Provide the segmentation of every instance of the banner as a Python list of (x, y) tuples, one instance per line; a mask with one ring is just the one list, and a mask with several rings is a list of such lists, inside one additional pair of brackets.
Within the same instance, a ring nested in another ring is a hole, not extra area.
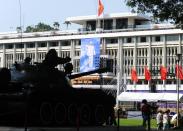
[(98, 69), (100, 65), (100, 39), (98, 38), (87, 38), (85, 39), (81, 39), (81, 49), (80, 64), (80, 72), (85, 72), (93, 70)]

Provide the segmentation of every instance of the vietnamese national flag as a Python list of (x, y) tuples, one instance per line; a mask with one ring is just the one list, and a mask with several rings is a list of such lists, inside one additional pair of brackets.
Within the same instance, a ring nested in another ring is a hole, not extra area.
[(146, 65), (144, 71), (145, 78), (146, 80), (150, 80), (151, 78), (151, 74)]
[(160, 69), (161, 80), (166, 80), (167, 72), (167, 71), (166, 67), (161, 66)]
[(131, 73), (131, 80), (137, 82), (138, 82), (138, 78), (137, 73), (135, 69), (136, 68), (132, 68)]
[(182, 67), (177, 65), (176, 66), (176, 77), (177, 77), (181, 80), (183, 80), (183, 74)]
[(104, 7), (101, 1), (102, 0), (99, 0), (98, 3), (98, 16), (99, 16), (103, 13)]

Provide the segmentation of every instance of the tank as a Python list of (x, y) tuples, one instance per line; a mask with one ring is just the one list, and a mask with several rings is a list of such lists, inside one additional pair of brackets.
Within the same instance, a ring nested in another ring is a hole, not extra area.
[[(32, 65), (30, 63), (26, 63), (26, 61), (22, 64), (16, 64), (10, 69), (4, 68), (0, 69), (0, 125), (6, 125), (21, 126), (25, 125), (32, 126), (74, 126), (78, 125), (85, 126), (99, 126), (105, 124), (113, 124), (114, 120), (114, 114), (115, 98), (111, 95), (107, 94), (100, 89), (73, 88), (70, 80), (76, 78), (83, 76), (89, 75), (95, 73), (102, 73), (107, 71), (107, 69), (99, 69), (87, 72), (80, 73), (76, 74), (72, 74), (72, 70), (73, 68), (71, 63), (67, 63), (70, 61), (70, 58), (61, 58), (57, 56), (56, 51), (52, 49), (48, 52), (43, 62)], [(62, 64), (66, 65), (63, 71), (58, 70), (56, 67), (58, 64)], [(50, 55), (51, 50), (52, 52)]]

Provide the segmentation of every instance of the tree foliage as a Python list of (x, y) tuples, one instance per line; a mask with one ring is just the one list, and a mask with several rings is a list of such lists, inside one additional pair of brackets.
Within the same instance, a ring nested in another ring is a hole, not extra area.
[(157, 19), (158, 19), (158, 21), (172, 20), (175, 24), (183, 24), (183, 0), (126, 0), (127, 7), (128, 6), (134, 8), (132, 9), (139, 13), (149, 13), (153, 14), (154, 18)]
[(58, 22), (54, 22), (53, 27), (42, 22), (39, 22), (37, 25), (33, 26), (27, 26), (25, 32), (41, 32), (46, 31), (59, 30), (59, 28), (60, 24)]

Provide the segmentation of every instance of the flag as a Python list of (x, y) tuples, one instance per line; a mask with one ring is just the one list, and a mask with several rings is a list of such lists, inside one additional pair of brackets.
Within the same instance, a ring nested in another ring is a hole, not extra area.
[(166, 80), (167, 72), (167, 71), (166, 67), (161, 66), (160, 69), (161, 80)]
[(137, 82), (138, 82), (138, 78), (137, 73), (135, 69), (136, 68), (132, 68), (131, 73), (131, 80)]
[(151, 78), (151, 74), (147, 67), (147, 65), (144, 70), (146, 71), (144, 71), (145, 77), (146, 80), (150, 80)]
[(99, 0), (98, 3), (98, 16), (99, 16), (103, 13), (104, 7), (101, 1), (102, 0)]
[(176, 77), (180, 79), (181, 80), (183, 80), (183, 74), (182, 67), (177, 65), (176, 65)]

